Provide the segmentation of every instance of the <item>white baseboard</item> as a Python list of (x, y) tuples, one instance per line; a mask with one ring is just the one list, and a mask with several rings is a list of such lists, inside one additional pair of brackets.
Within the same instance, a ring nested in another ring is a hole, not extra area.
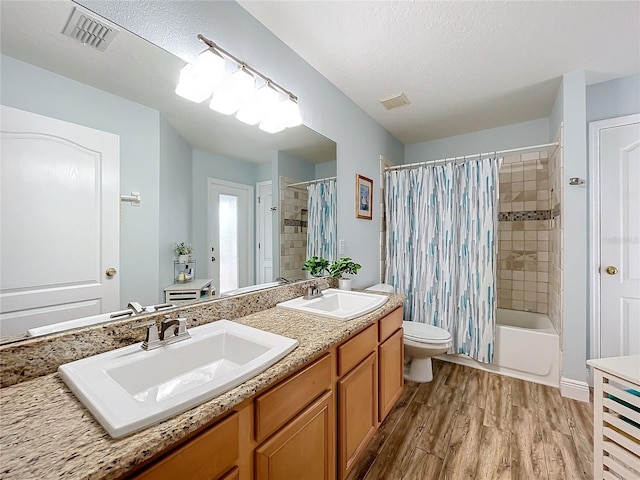
[(561, 379), (560, 390), (561, 396), (584, 402), (589, 404), (590, 398), (590, 393), (588, 384), (586, 382), (565, 378), (564, 377)]

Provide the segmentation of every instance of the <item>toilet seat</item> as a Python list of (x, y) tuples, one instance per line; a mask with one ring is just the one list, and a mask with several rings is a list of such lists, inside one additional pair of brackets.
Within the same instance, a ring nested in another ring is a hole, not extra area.
[(451, 334), (447, 331), (438, 327), (418, 322), (407, 321), (403, 321), (403, 327), (405, 339), (421, 344), (436, 345), (447, 345), (451, 340)]

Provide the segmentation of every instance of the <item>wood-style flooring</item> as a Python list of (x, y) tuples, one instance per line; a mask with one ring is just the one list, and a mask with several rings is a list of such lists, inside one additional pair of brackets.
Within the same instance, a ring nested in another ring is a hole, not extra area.
[(434, 381), (423, 384), (406, 382), (404, 393), (350, 473), (349, 480), (462, 480), (466, 479), (487, 480), (530, 479), (534, 480), (591, 479), (593, 455), (593, 405), (562, 398), (557, 389), (446, 362), (433, 360)]

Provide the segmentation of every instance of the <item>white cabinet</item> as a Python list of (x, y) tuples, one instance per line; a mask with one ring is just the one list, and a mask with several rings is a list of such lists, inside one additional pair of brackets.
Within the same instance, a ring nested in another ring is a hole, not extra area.
[(194, 279), (193, 281), (171, 284), (164, 289), (166, 302), (175, 302), (210, 298), (212, 294), (212, 279)]
[(640, 397), (630, 392), (640, 392), (640, 355), (591, 360), (587, 361), (594, 369), (594, 480), (638, 479), (640, 471)]

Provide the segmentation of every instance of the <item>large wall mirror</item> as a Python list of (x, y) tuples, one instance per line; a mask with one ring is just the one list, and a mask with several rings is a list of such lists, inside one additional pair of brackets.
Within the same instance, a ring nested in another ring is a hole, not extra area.
[[(301, 266), (307, 254), (306, 237), (310, 225), (307, 184), (316, 184), (336, 175), (336, 143), (303, 125), (273, 135), (210, 110), (206, 103), (194, 104), (173, 94), (184, 60), (115, 25), (119, 32), (103, 52), (62, 34), (77, 4), (70, 1), (45, 2), (1, 2), (2, 97), (2, 247), (0, 335), (4, 341), (22, 339), (28, 329), (75, 318), (86, 317), (127, 308), (131, 301), (145, 306), (165, 303), (165, 287), (191, 278), (210, 281), (218, 296), (242, 292), (256, 284), (273, 285), (280, 277), (294, 281), (303, 277)], [(76, 142), (54, 132), (42, 146), (43, 134), (36, 134), (43, 163), (26, 171), (16, 152), (23, 148), (15, 139), (33, 130), (29, 115), (79, 128)], [(100, 197), (110, 189), (99, 184), (110, 179), (103, 169), (109, 155), (82, 143), (95, 132), (116, 141), (116, 166), (112, 197)], [(175, 265), (174, 244), (181, 241), (193, 245), (192, 265)], [(52, 165), (63, 165), (71, 174), (58, 186), (64, 194), (60, 200), (46, 189), (65, 176)], [(116, 285), (116, 299), (104, 299), (90, 290), (97, 285)], [(87, 171), (82, 159), (69, 163), (65, 151), (74, 149), (93, 159)], [(69, 196), (72, 190), (85, 188), (75, 181), (86, 173), (91, 191), (80, 197)], [(106, 246), (116, 257), (105, 261), (89, 246)], [(92, 216), (100, 217), (111, 208), (115, 213), (109, 223), (97, 225)], [(133, 197), (133, 192), (140, 193), (140, 206), (119, 196)], [(72, 292), (86, 289), (83, 297), (74, 299)], [(110, 22), (92, 13), (92, 17), (113, 28)], [(37, 177), (42, 186), (29, 181)], [(68, 277), (74, 269), (79, 277)]]

